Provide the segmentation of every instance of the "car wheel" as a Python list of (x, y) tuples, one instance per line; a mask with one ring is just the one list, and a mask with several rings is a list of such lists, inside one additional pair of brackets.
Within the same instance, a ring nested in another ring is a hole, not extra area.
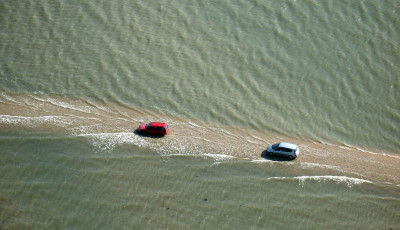
[(272, 152), (268, 152), (266, 153), (270, 156), (273, 156)]
[(295, 159), (294, 158), (294, 157), (290, 155), (287, 157), (291, 160)]

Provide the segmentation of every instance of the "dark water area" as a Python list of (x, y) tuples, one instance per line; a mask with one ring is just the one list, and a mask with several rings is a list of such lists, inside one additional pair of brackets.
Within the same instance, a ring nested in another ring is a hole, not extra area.
[[(343, 176), (325, 176), (329, 170), (317, 169), (306, 169), (283, 162), (262, 161), (258, 162), (244, 159), (220, 159), (207, 156), (175, 155), (161, 155), (154, 151), (136, 147), (128, 144), (120, 145), (108, 153), (98, 152), (86, 137), (38, 137), (8, 138), (6, 148), (2, 147), (1, 153), (2, 165), (2, 229), (25, 228), (39, 228), (43, 229), (66, 228), (85, 228), (89, 229), (108, 228), (164, 228), (185, 229), (198, 228), (202, 229), (285, 228), (330, 228), (339, 229), (350, 228), (357, 229), (368, 228), (397, 227), (399, 214), (399, 187)], [(3, 147), (6, 138), (1, 138)]]

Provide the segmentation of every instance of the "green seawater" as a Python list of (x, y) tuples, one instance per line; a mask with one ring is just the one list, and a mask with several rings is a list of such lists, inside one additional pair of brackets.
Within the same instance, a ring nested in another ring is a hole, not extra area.
[[(340, 229), (400, 229), (400, 144), (399, 139), (400, 115), (399, 92), (400, 2), (392, 0), (378, 1), (299, 1), (163, 1), (42, 0), (2, 1), (0, 7), (0, 229)], [(263, 152), (268, 144), (285, 140), (300, 145), (301, 155), (294, 161), (264, 158)], [(164, 138), (144, 137), (133, 133), (139, 124), (155, 120), (167, 121), (172, 132)]]

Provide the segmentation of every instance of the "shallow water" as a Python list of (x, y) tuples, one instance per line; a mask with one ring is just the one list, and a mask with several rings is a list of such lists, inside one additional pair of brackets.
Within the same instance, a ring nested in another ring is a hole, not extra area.
[[(400, 145), (398, 139), (400, 115), (398, 99), (400, 87), (399, 76), (399, 4), (395, 1), (344, 1), (214, 2), (187, 2), (174, 1), (166, 3), (151, 1), (4, 1), (0, 2), (0, 113), (1, 229), (26, 228), (101, 228), (242, 229), (323, 228), (346, 229), (400, 229), (399, 199)], [(264, 157), (267, 144), (288, 140), (299, 145), (301, 154), (295, 161)], [(139, 123), (165, 120), (172, 130), (165, 138), (150, 138), (134, 134)]]
[(161, 155), (155, 151), (129, 144), (122, 144), (107, 153), (98, 150), (87, 137), (43, 137), (8, 138), (7, 143), (6, 154), (2, 153), (2, 159), (6, 162), (1, 166), (2, 180), (2, 227), (6, 229), (21, 228), (89, 228), (93, 229), (104, 228), (131, 228), (218, 229), (269, 228), (273, 229), (286, 228), (328, 228), (341, 229), (386, 228), (398, 226), (399, 208), (399, 191), (398, 187), (349, 176), (335, 170), (316, 167), (304, 167), (298, 162), (291, 163), (276, 161), (242, 159), (208, 155)]

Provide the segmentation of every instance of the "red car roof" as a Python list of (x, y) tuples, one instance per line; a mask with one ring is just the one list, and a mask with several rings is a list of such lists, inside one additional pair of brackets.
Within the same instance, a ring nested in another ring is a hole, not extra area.
[(154, 122), (153, 122), (149, 124), (151, 125), (149, 126), (156, 127), (165, 127), (166, 123)]

